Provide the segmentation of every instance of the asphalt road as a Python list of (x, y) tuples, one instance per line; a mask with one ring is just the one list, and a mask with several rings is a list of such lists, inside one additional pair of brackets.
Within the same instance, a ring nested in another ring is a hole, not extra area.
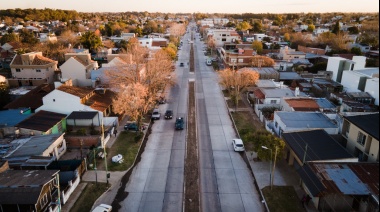
[(232, 125), (224, 99), (223, 95), (218, 84), (218, 77), (211, 67), (205, 64), (206, 57), (202, 51), (204, 43), (197, 38), (194, 44), (196, 65), (195, 63), (197, 104), (198, 132), (200, 165), (201, 205), (202, 211), (209, 212), (235, 212), (244, 211), (248, 212), (257, 211), (264, 211), (259, 195), (254, 185), (254, 180), (242, 156), (238, 153), (233, 151), (232, 140), (236, 135)]
[[(217, 74), (213, 71), (211, 66), (206, 66), (204, 53), (202, 51), (202, 44), (197, 36), (194, 43), (195, 63), (195, 74), (189, 72), (189, 57), (190, 45), (187, 41), (192, 33), (187, 33), (182, 40), (184, 44), (179, 53), (179, 58), (176, 64), (176, 75), (177, 81), (176, 85), (166, 91), (167, 103), (159, 106), (162, 116), (167, 108), (173, 109), (175, 116), (172, 120), (166, 120), (162, 117), (153, 124), (152, 133), (149, 138), (140, 162), (134, 169), (125, 190), (128, 194), (127, 198), (122, 201), (120, 211), (137, 212), (179, 212), (183, 210), (183, 193), (185, 149), (185, 141), (186, 129), (179, 131), (174, 130), (175, 117), (181, 116), (187, 117), (188, 79), (195, 79), (196, 85), (197, 127), (199, 146), (201, 206), (203, 212), (214, 212), (264, 211), (258, 194), (254, 186), (253, 178), (243, 159), (240, 154), (233, 151), (231, 140), (236, 136), (221, 92), (218, 83)], [(180, 62), (184, 63), (184, 67), (179, 67)]]

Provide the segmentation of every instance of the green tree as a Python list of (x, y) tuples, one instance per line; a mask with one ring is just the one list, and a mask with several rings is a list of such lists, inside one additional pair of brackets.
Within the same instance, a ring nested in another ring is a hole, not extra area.
[(350, 48), (352, 49), (350, 50), (352, 54), (358, 55), (358, 56), (362, 55), (361, 49), (358, 47), (352, 47), (354, 48)]
[(339, 21), (337, 21), (334, 26), (332, 30), (332, 33), (337, 34), (340, 32), (340, 26)]
[(87, 48), (91, 51), (94, 51), (98, 49), (102, 46), (102, 43), (100, 37), (95, 35), (96, 34), (92, 31), (88, 31), (82, 35), (80, 39), (80, 43), (86, 48)]
[(31, 47), (32, 47), (39, 43), (39, 40), (34, 36), (33, 32), (29, 32), (29, 31), (25, 29), (20, 32), (20, 36), (21, 42)]
[(290, 34), (289, 33), (285, 33), (284, 36), (284, 41), (289, 42), (290, 40)]
[(256, 20), (253, 24), (253, 32), (257, 32), (258, 33), (262, 32), (262, 26), (261, 22), (257, 21)]
[(315, 25), (311, 24), (309, 25), (308, 26), (307, 31), (309, 32), (313, 32), (315, 29)]
[(11, 33), (3, 35), (0, 39), (0, 44), (2, 45), (6, 43), (15, 41), (19, 41), (19, 37), (14, 33)]
[(355, 26), (351, 27), (348, 28), (349, 34), (359, 34), (359, 29)]
[(255, 40), (254, 42), (253, 40), (252, 47), (257, 53), (257, 54), (261, 54), (263, 50), (263, 46), (262, 42)]
[(236, 25), (236, 30), (241, 31), (246, 31), (252, 28), (252, 27), (248, 22), (244, 21), (240, 23), (238, 23), (237, 27)]

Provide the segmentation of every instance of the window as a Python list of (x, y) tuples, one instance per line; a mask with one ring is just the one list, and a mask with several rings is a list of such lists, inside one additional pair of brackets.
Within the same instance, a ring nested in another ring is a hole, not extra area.
[(270, 104), (276, 104), (278, 102), (275, 100), (270, 100)]
[(226, 38), (222, 38), (222, 41), (226, 41)]
[(366, 139), (366, 135), (359, 131), (357, 139), (357, 142), (363, 146), (365, 145)]
[(21, 70), (20, 69), (16, 69), (16, 72), (21, 72)]
[(278, 125), (278, 122), (275, 121), (275, 126), (277, 129)]
[(41, 70), (39, 69), (37, 69), (36, 72), (41, 72)]

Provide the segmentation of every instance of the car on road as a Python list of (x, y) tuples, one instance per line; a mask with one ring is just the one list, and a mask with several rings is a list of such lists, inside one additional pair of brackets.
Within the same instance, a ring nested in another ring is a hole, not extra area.
[(176, 117), (175, 128), (177, 130), (183, 130), (184, 128), (184, 118), (182, 117), (178, 117), (177, 119)]
[(244, 145), (242, 140), (240, 139), (233, 139), (232, 142), (232, 146), (233, 144), (234, 151), (239, 152), (245, 151)]
[(112, 206), (105, 204), (101, 204), (99, 205), (92, 210), (92, 212), (111, 212), (112, 210)]
[(131, 130), (138, 131), (138, 127), (136, 122), (130, 122), (132, 123), (127, 123), (124, 127), (125, 130)]
[(212, 61), (209, 59), (206, 60), (206, 65), (211, 66), (212, 65)]
[(218, 62), (218, 58), (212, 58), (212, 60), (210, 61), (214, 62)]
[(158, 108), (155, 108), (152, 113), (151, 119), (154, 120), (156, 120), (160, 119), (161, 115)]
[(180, 63), (180, 67), (184, 67), (184, 63)]
[(173, 117), (173, 110), (169, 109), (167, 110), (166, 111), (164, 117), (166, 119), (172, 119)]

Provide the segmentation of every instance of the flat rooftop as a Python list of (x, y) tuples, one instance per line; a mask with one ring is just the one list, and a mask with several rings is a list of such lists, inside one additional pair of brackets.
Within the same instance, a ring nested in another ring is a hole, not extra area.
[(322, 113), (320, 112), (292, 112), (280, 111), (276, 111), (275, 114), (279, 116), (283, 123), (289, 128), (337, 128), (337, 126), (327, 117)]

